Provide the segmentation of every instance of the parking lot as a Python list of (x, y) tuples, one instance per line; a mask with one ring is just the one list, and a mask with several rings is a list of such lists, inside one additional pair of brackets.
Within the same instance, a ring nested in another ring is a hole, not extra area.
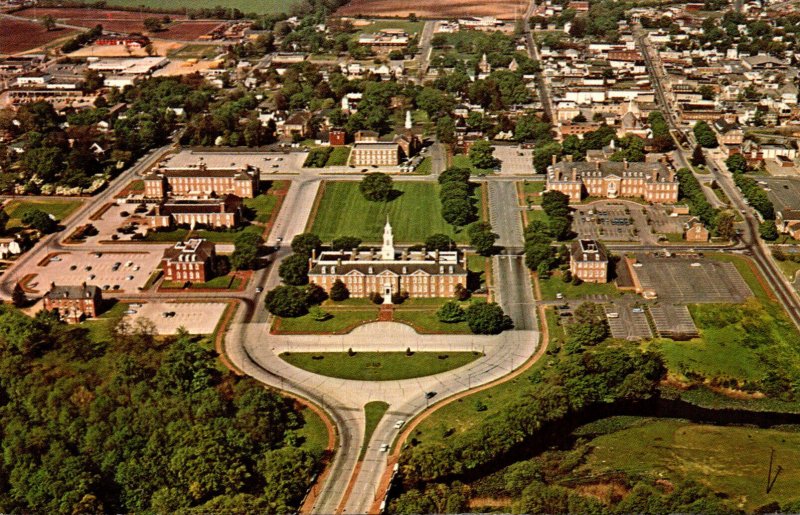
[(30, 287), (42, 292), (47, 291), (51, 283), (62, 285), (76, 285), (85, 283), (98, 286), (105, 291), (124, 292), (135, 292), (146, 283), (153, 270), (158, 266), (163, 251), (158, 250), (132, 253), (104, 252), (98, 257), (97, 253), (79, 252), (63, 253), (53, 257), (46, 265), (35, 267), (36, 277), (29, 283)]
[(685, 304), (722, 302), (729, 303), (739, 303), (752, 296), (752, 292), (733, 264), (700, 258), (637, 256), (638, 263), (633, 265), (633, 270), (640, 282), (642, 288), (645, 292), (654, 291), (659, 299), (668, 303)]
[(611, 334), (614, 338), (625, 339), (633, 341), (644, 339), (651, 339), (653, 336), (644, 308), (639, 306), (616, 303), (604, 305)]
[(573, 229), (580, 237), (608, 241), (635, 242), (642, 240), (640, 235), (644, 236), (650, 233), (645, 214), (643, 215), (640, 208), (620, 203), (604, 202), (583, 206), (578, 206), (573, 214)]
[(496, 145), (494, 153), (494, 157), (501, 161), (501, 174), (517, 175), (528, 174), (533, 174), (534, 172), (532, 161), (533, 149), (523, 149), (517, 145), (512, 146), (502, 145)]
[(213, 333), (227, 305), (226, 303), (218, 302), (151, 302), (139, 304), (130, 304), (127, 315), (133, 323), (139, 319), (147, 319), (154, 323), (157, 334), (162, 335), (174, 335), (180, 327), (188, 328), (192, 334), (209, 334)]
[(684, 339), (699, 336), (699, 332), (686, 305), (674, 305), (659, 303), (660, 304), (648, 306), (659, 336), (661, 337), (677, 339)]
[(800, 204), (800, 178), (784, 178), (762, 177), (755, 177), (761, 187), (767, 190), (768, 196), (775, 206), (776, 211), (787, 209), (796, 209)]

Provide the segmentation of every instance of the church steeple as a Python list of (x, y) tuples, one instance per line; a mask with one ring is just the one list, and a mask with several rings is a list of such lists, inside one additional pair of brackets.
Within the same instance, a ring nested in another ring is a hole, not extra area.
[(392, 228), (390, 224), (388, 215), (387, 213), (386, 223), (384, 229), (383, 240), (383, 244), (381, 254), (381, 260), (394, 260), (395, 256), (395, 252), (393, 240), (393, 233)]

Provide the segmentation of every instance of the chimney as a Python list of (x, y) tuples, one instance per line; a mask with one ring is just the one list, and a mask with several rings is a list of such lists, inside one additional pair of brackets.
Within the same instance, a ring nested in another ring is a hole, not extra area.
[(674, 182), (674, 170), (670, 168), (668, 172), (669, 183), (670, 182)]
[(341, 266), (342, 264), (342, 260), (341, 258), (337, 258), (337, 266)]
[(572, 181), (576, 181), (577, 179), (577, 171), (576, 167), (572, 167)]
[(407, 248), (404, 248), (402, 252), (402, 259), (405, 260), (409, 260), (409, 252)]
[(440, 259), (440, 253), (439, 249), (436, 249), (435, 252), (434, 257), (435, 255), (435, 260), (437, 263)]
[(557, 168), (554, 169), (554, 173), (555, 181), (557, 182), (561, 180), (561, 171)]
[(351, 259), (355, 261), (356, 260), (358, 260), (358, 248), (355, 248), (355, 247), (351, 249)]
[(315, 261), (316, 259), (316, 249), (312, 248), (312, 253), (311, 257), (312, 261)]
[(567, 154), (566, 157), (566, 161), (570, 163), (573, 162), (573, 155), (571, 154)]
[(598, 171), (599, 172), (601, 168), (601, 164), (600, 161), (596, 161), (595, 164), (596, 171)]
[(555, 154), (551, 156), (551, 160), (553, 166), (554, 165), (557, 163), (557, 157)]
[(629, 165), (627, 159), (624, 159), (623, 162), (624, 168), (626, 171), (629, 167)]
[(652, 179), (655, 183), (657, 181), (658, 175), (658, 170), (656, 169), (655, 168), (652, 172)]

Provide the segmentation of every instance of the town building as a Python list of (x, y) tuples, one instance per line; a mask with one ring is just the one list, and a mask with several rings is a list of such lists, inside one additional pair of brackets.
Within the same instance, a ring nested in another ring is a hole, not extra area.
[(172, 247), (165, 250), (161, 261), (161, 266), (165, 281), (205, 283), (214, 276), (216, 255), (214, 243), (199, 238), (195, 238), (184, 242), (178, 242)]
[(225, 195), (218, 198), (180, 198), (166, 200), (153, 206), (147, 216), (149, 226), (154, 229), (169, 228), (176, 226), (196, 227), (200, 226), (214, 229), (235, 228), (241, 223), (243, 216), (243, 202), (241, 198), (235, 195)]
[(378, 143), (355, 143), (351, 152), (350, 159), (350, 164), (354, 166), (398, 166), (400, 157), (400, 145), (397, 143)]
[(132, 34), (128, 35), (105, 35), (101, 36), (95, 40), (95, 44), (99, 46), (126, 46), (132, 48), (143, 48), (150, 44), (149, 38), (140, 34)]
[(608, 267), (609, 263), (608, 256), (604, 248), (596, 240), (582, 239), (573, 243), (571, 247), (570, 258), (570, 271), (573, 277), (577, 277), (585, 282), (602, 283), (608, 283)]
[(102, 302), (102, 293), (98, 287), (84, 283), (78, 286), (58, 286), (52, 283), (50, 289), (43, 297), (44, 309), (48, 311), (57, 311), (61, 319), (68, 323), (77, 323), (87, 318), (95, 318), (100, 310)]
[(205, 163), (200, 163), (186, 167), (171, 167), (165, 166), (156, 168), (144, 177), (145, 198), (152, 199), (163, 199), (169, 196), (188, 197), (213, 197), (225, 195), (235, 195), (241, 198), (252, 198), (258, 194), (259, 188), (259, 169), (250, 166), (242, 167), (236, 166), (221, 168), (208, 167)]
[(329, 145), (334, 146), (342, 146), (346, 144), (346, 132), (342, 129), (338, 128), (334, 128), (329, 131)]
[(384, 228), (383, 244), (379, 253), (374, 250), (362, 251), (355, 249), (348, 251), (322, 251), (318, 257), (312, 256), (310, 262), (309, 281), (328, 291), (338, 279), (343, 282), (353, 297), (363, 298), (375, 293), (382, 296), (385, 303), (391, 303), (392, 295), (407, 293), (411, 297), (453, 297), (458, 285), (467, 286), (467, 270), (465, 262), (459, 263), (459, 251), (410, 251), (406, 249), (399, 252), (395, 247), (392, 228), (388, 219)]
[(678, 181), (673, 171), (662, 163), (616, 162), (609, 161), (586, 162), (556, 161), (548, 168), (546, 186), (547, 191), (559, 191), (569, 196), (571, 202), (579, 202), (585, 195), (603, 198), (636, 197), (652, 203), (675, 203), (678, 199)]
[(709, 241), (710, 237), (710, 232), (705, 227), (703, 223), (694, 217), (693, 219), (687, 222), (685, 230), (685, 238), (687, 242), (695, 242), (704, 243)]

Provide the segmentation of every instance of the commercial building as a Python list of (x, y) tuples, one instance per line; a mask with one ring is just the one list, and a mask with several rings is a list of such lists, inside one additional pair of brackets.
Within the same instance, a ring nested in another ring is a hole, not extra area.
[(164, 280), (169, 281), (185, 282), (189, 281), (203, 283), (214, 277), (216, 256), (214, 244), (204, 239), (196, 238), (183, 242), (179, 242), (164, 251), (161, 263), (161, 267), (163, 271)]
[(595, 240), (582, 239), (575, 242), (571, 245), (570, 260), (570, 271), (573, 277), (577, 277), (585, 282), (602, 283), (608, 283), (608, 273), (609, 263), (608, 256), (604, 248)]
[(673, 172), (662, 163), (616, 162), (609, 161), (585, 162), (575, 162), (563, 161), (554, 163), (548, 168), (546, 187), (547, 191), (559, 191), (569, 196), (571, 202), (578, 202), (585, 196), (605, 198), (637, 197), (653, 203), (675, 203), (678, 199), (678, 181)]
[(384, 297), (384, 303), (391, 303), (391, 295), (405, 293), (412, 297), (452, 297), (456, 290), (457, 285), (466, 286), (467, 276), (466, 264), (459, 262), (457, 251), (413, 251), (405, 250), (399, 252), (395, 249), (391, 225), (387, 219), (384, 230), (383, 245), (379, 253), (373, 250), (367, 251), (325, 251), (310, 260), (309, 281), (329, 291), (337, 280), (342, 281), (349, 291), (352, 297), (367, 297), (374, 292)]
[(84, 283), (78, 286), (58, 286), (51, 282), (50, 290), (43, 296), (44, 309), (48, 311), (57, 311), (62, 320), (68, 323), (77, 323), (86, 318), (95, 318), (102, 304), (102, 293), (98, 287)]

